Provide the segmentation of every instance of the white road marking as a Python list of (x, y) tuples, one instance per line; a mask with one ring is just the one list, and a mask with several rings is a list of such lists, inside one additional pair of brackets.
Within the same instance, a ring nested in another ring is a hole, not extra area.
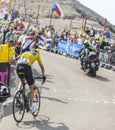
[(110, 104), (110, 102), (108, 101), (104, 101), (104, 104)]
[(53, 91), (56, 92), (56, 90), (57, 89), (53, 88)]
[(98, 103), (109, 104), (115, 104), (115, 100), (111, 99), (112, 100), (94, 100), (86, 98), (73, 98), (69, 97), (68, 100), (75, 101), (85, 102), (89, 103), (93, 103), (100, 104)]

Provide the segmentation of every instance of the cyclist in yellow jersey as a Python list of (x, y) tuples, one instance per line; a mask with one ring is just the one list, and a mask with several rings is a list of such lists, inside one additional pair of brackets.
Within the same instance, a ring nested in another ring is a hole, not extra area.
[(18, 59), (18, 64), (23, 63), (24, 64), (28, 64), (26, 65), (32, 66), (32, 65), (36, 59), (40, 65), (42, 64), (41, 57), (40, 59), (40, 54), (38, 50), (39, 49), (34, 49), (31, 51), (27, 51), (23, 53), (22, 54), (19, 60)]
[(17, 66), (16, 70), (19, 78), (22, 79), (24, 78), (22, 77), (24, 77), (29, 85), (30, 89), (30, 104), (29, 108), (32, 113), (36, 112), (35, 108), (32, 106), (33, 102), (34, 90), (34, 80), (32, 72), (32, 68), (31, 67), (34, 62), (37, 61), (41, 69), (42, 74), (43, 78), (44, 81), (46, 77), (44, 75), (45, 70), (41, 59), (40, 54), (38, 49), (34, 49), (30, 51), (27, 51), (23, 53), (22, 54), (17, 62)]

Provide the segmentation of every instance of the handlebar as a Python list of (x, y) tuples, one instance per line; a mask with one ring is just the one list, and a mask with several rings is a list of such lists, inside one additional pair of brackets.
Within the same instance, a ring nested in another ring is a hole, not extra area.
[(42, 79), (42, 84), (41, 82), (42, 86), (45, 82), (47, 77), (46, 76), (40, 77), (35, 76), (34, 79)]

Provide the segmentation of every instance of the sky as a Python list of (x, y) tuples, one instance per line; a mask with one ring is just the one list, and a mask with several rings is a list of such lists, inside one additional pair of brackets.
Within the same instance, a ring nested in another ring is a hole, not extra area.
[(89, 8), (93, 10), (100, 15), (108, 20), (111, 24), (115, 25), (115, 13), (114, 15), (115, 11), (115, 0), (78, 0), (78, 1)]

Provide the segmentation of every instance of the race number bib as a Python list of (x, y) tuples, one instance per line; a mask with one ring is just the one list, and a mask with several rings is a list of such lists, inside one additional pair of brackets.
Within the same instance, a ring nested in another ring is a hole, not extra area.
[(27, 58), (23, 58), (22, 57), (18, 60), (18, 64), (19, 63), (27, 64), (31, 61)]

